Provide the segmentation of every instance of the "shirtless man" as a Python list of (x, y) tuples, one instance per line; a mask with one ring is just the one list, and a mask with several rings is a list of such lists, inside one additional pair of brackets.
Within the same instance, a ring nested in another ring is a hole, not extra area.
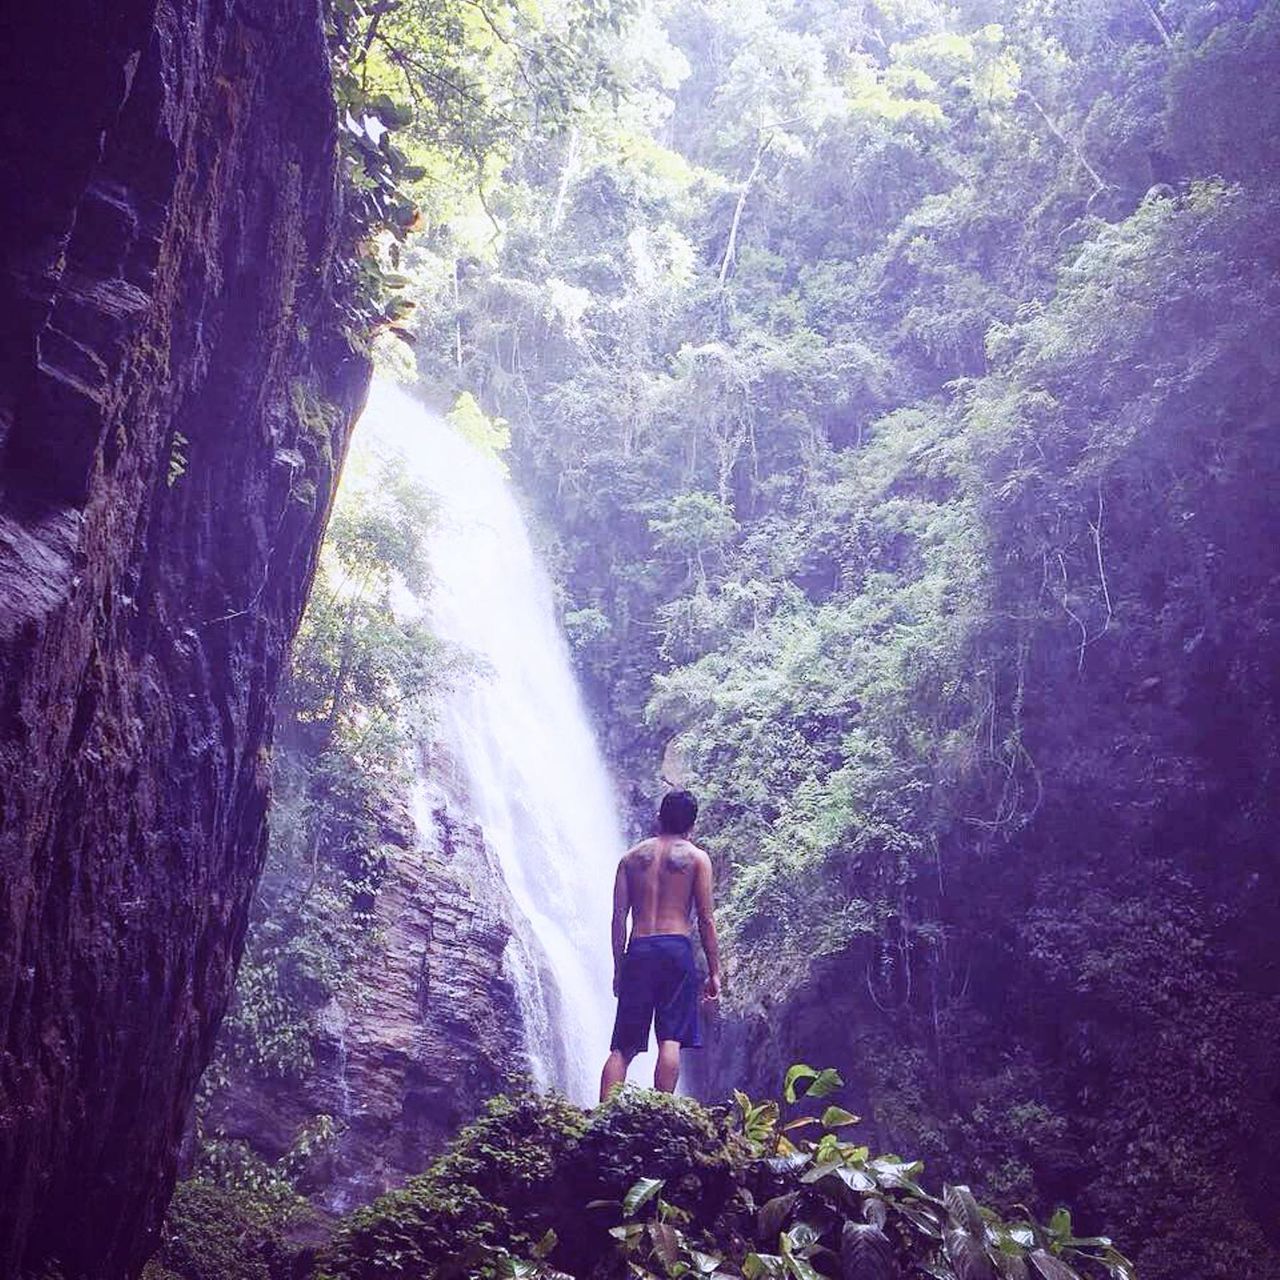
[[(699, 1047), (698, 978), (690, 935), (694, 910), (709, 971), (703, 992), (712, 1001), (720, 995), (718, 944), (712, 913), (712, 866), (707, 854), (687, 839), (697, 815), (697, 802), (689, 792), (677, 790), (663, 797), (658, 816), (659, 834), (629, 850), (620, 861), (615, 881), (612, 923), (614, 966), (613, 991), (619, 1002), (609, 1055), (601, 1076), (601, 1101), (624, 1080), (632, 1057), (648, 1048), (650, 1022), (654, 1022), (658, 1043), (654, 1088), (673, 1093), (679, 1076), (681, 1047)], [(629, 943), (626, 926), (628, 912), (632, 918)]]

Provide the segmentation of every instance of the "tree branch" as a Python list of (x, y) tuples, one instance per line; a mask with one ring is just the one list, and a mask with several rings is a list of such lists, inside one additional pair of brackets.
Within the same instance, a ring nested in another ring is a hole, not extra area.
[(729, 267), (735, 256), (737, 236), (741, 219), (747, 198), (760, 169), (764, 156), (769, 148), (769, 140), (767, 136), (761, 138), (757, 148), (752, 167), (745, 181), (736, 204), (729, 234), (719, 272), (718, 281), (722, 287), (725, 283)]

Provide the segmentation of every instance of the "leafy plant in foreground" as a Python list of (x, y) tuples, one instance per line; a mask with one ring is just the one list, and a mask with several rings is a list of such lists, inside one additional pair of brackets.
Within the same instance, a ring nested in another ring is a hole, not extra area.
[[(733, 1118), (751, 1154), (738, 1171), (743, 1202), (750, 1211), (747, 1232), (690, 1230), (693, 1214), (664, 1198), (666, 1179), (640, 1177), (620, 1200), (592, 1201), (587, 1211), (613, 1210), (622, 1220), (608, 1231), (622, 1255), (629, 1277), (674, 1280), (741, 1276), (742, 1280), (891, 1280), (895, 1277), (922, 1274), (941, 1280), (1073, 1280), (1104, 1275), (1113, 1280), (1137, 1280), (1133, 1267), (1106, 1237), (1076, 1237), (1068, 1210), (1059, 1209), (1046, 1225), (1029, 1215), (1009, 1222), (979, 1203), (966, 1185), (947, 1185), (939, 1198), (920, 1185), (923, 1163), (889, 1155), (872, 1157), (868, 1147), (841, 1136), (860, 1119), (837, 1104), (783, 1121), (783, 1108), (826, 1098), (843, 1084), (838, 1072), (798, 1064), (787, 1071), (783, 1102), (756, 1102), (737, 1091)], [(532, 1263), (514, 1263), (500, 1274), (547, 1276), (545, 1259), (555, 1241)]]

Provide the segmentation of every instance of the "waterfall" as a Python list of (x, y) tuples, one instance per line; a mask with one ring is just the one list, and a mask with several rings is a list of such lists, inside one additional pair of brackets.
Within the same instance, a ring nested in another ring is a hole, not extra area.
[(425, 609), (434, 634), (476, 658), (475, 674), (443, 697), (436, 730), (459, 772), (469, 817), (480, 825), (522, 918), (511, 922), (515, 934), (507, 949), (508, 971), (521, 1006), (533, 1075), (541, 1085), (558, 1087), (577, 1101), (593, 1102), (613, 1019), (609, 925), (613, 877), (624, 842), (609, 778), (588, 720), (554, 611), (550, 583), (531, 545), (514, 490), (497, 462), (463, 439), (440, 417), (385, 380), (376, 380), (358, 430), (384, 451), (393, 450), (436, 499), (439, 513), (428, 545), (433, 584)]

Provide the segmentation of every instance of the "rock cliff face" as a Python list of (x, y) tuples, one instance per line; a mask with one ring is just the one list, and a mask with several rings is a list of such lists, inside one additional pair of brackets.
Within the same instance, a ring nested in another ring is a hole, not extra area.
[(516, 995), (503, 967), (514, 907), (479, 828), (464, 818), (455, 798), (442, 786), (432, 750), (425, 747), (419, 777), (401, 809), (388, 813), (382, 839), (394, 849), (373, 905), (369, 942), (350, 984), (350, 994), (329, 1000), (316, 1021), (314, 1068), (302, 1080), (270, 1080), (238, 1069), (211, 1101), (205, 1120), (206, 1132), (244, 1141), (268, 1161), (281, 1158), (306, 1122), (321, 1114), (333, 1117), (337, 1136), (322, 1158), (309, 1163), (300, 1186), (323, 1213), (338, 1216), (421, 1173), (461, 1125), (473, 1119), (485, 1101), (527, 1068), (524, 1038)]
[(182, 1125), (227, 999), (263, 848), (267, 763), (276, 687), (310, 579), (335, 474), (369, 371), (344, 338), (332, 274), (343, 236), (332, 103), (319, 0), (72, 0), (65, 4), (6, 4), (0, 26), (0, 937), (0, 1276), (60, 1258), (68, 1275), (131, 1276), (146, 1256), (167, 1196)]

